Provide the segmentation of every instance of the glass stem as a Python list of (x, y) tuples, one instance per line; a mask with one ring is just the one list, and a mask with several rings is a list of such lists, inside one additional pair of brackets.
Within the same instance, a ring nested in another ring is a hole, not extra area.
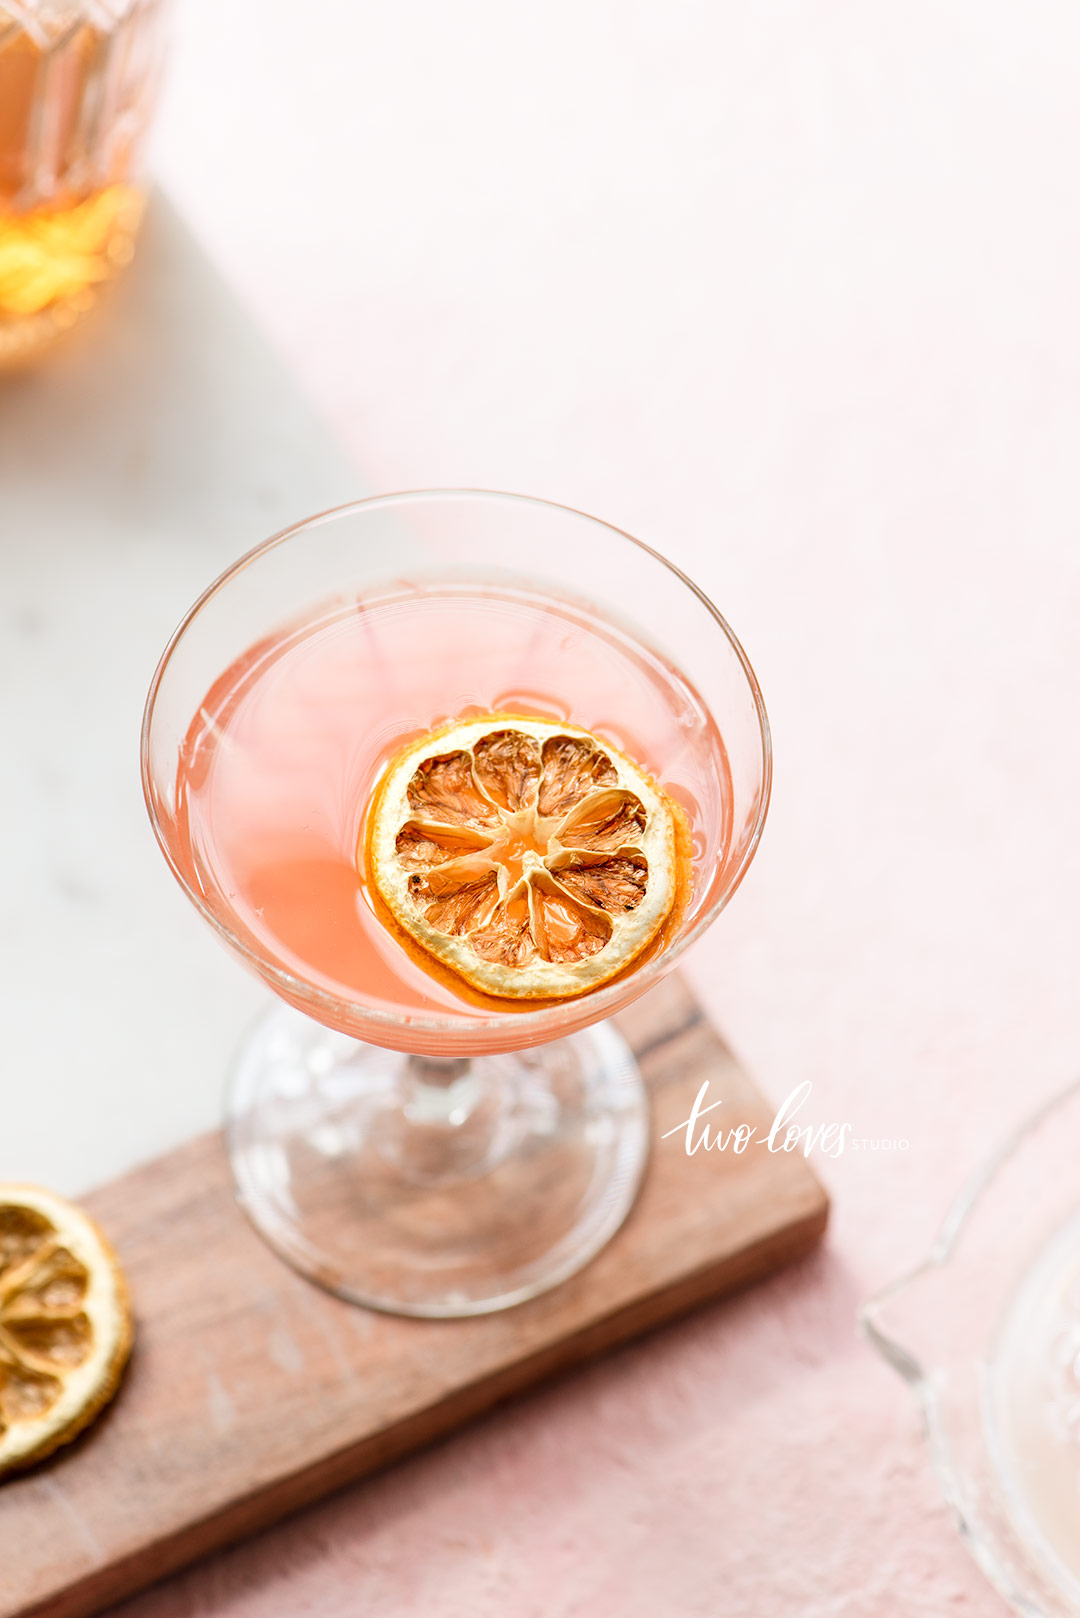
[(440, 1058), (414, 1054), (405, 1061), (398, 1088), (399, 1105), (383, 1145), (383, 1151), (408, 1178), (427, 1183), (451, 1182), (486, 1172), (501, 1154), (502, 1125), (514, 1101), (513, 1093), (507, 1096), (504, 1073), (491, 1074), (491, 1058)]

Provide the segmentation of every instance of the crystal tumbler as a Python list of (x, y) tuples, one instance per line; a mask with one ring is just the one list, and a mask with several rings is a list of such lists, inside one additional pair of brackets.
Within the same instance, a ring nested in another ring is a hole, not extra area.
[(131, 259), (145, 200), (138, 178), (139, 154), (159, 74), (164, 0), (80, 0), (74, 5), (51, 0), (0, 0), (0, 367), (30, 359), (93, 306), (103, 285)]

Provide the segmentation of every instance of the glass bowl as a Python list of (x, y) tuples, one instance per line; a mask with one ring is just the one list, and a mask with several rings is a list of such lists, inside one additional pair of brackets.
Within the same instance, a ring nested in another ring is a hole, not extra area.
[(1080, 1613), (1080, 1184), (1075, 1167), (1080, 1135), (1080, 1087), (1078, 1082), (1032, 1115), (1001, 1148), (955, 1203), (926, 1262), (876, 1296), (862, 1311), (861, 1326), (869, 1341), (914, 1389), (922, 1408), (931, 1456), (942, 1489), (973, 1557), (999, 1591), (1024, 1618), (1076, 1618)]

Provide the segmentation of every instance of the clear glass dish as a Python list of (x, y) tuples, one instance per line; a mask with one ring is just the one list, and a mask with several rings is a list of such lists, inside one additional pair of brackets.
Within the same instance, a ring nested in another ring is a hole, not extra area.
[(973, 1557), (1006, 1600), (1026, 1618), (1075, 1618), (1080, 1612), (1080, 1185), (1076, 1173), (1076, 1144), (1080, 1139), (1080, 1082), (1040, 1109), (1012, 1136), (957, 1200), (926, 1262), (872, 1299), (860, 1321), (870, 1342), (913, 1388), (921, 1403), (931, 1454), (939, 1481)]

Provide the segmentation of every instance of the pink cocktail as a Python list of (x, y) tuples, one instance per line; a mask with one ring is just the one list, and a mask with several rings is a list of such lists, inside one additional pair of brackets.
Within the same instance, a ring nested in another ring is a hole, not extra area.
[[(639, 1181), (647, 1147), (645, 1094), (631, 1054), (606, 1017), (651, 986), (724, 905), (750, 862), (766, 815), (770, 775), (768, 731), (757, 685), (738, 644), (711, 604), (667, 562), (613, 528), (565, 508), (512, 496), (450, 491), (365, 501), (301, 524), (241, 559), (191, 610), (162, 660), (148, 700), (143, 749), (144, 783), (155, 831), (177, 878), (206, 918), (285, 1001), (255, 1032), (239, 1059), (229, 1109), (230, 1146), (243, 1202), (260, 1229), (296, 1265), (348, 1297), (403, 1312), (438, 1315), (484, 1312), (531, 1296), (581, 1267), (623, 1220)], [(685, 812), (692, 836), (692, 887), (685, 911), (619, 979), (556, 1005), (485, 997), (426, 967), (382, 920), (364, 863), (364, 818), (382, 771), (408, 742), (467, 715), (506, 712), (568, 722), (606, 739), (638, 762)]]

